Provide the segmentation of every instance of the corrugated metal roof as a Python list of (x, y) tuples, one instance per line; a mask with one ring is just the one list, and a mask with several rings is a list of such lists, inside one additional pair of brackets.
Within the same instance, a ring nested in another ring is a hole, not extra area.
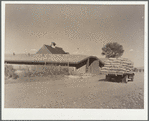
[(29, 56), (25, 55), (14, 55), (16, 56), (10, 55), (5, 55), (5, 62), (11, 61), (15, 62), (13, 61), (17, 62), (19, 61), (26, 62), (24, 61), (29, 62), (43, 62), (58, 63), (72, 63), (76, 64), (81, 62), (89, 58), (94, 58), (98, 60), (102, 63), (103, 63), (100, 59), (95, 56), (79, 55), (63, 54), (43, 54), (45, 55), (41, 54), (36, 54), (34, 55)]

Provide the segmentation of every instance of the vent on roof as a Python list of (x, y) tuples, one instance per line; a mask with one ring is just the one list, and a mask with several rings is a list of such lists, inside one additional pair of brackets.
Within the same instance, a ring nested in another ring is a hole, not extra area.
[(55, 42), (51, 42), (51, 47), (54, 48), (56, 47), (56, 43)]

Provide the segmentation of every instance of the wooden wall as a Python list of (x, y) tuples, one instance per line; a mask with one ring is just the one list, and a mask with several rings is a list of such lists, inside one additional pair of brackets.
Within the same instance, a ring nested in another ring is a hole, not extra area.
[(100, 72), (99, 61), (98, 60), (94, 60), (89, 66), (88, 71), (88, 73), (96, 74), (100, 74)]

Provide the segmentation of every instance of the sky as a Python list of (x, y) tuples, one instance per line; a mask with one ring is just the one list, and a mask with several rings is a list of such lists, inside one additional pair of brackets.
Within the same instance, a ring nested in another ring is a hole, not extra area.
[(122, 45), (124, 50), (124, 53), (122, 57), (127, 58), (134, 62), (134, 66), (139, 67), (144, 65), (144, 10), (144, 5), (100, 5), (96, 4), (92, 5), (86, 4), (6, 4), (5, 9), (5, 54), (12, 54), (13, 52), (17, 54), (22, 53), (30, 53), (34, 54), (45, 44), (49, 45), (53, 42), (55, 42), (57, 47), (61, 47), (67, 52), (71, 54), (76, 54), (91, 55), (96, 56), (100, 58), (104, 58), (106, 56), (101, 55), (103, 47), (109, 42), (116, 42)]

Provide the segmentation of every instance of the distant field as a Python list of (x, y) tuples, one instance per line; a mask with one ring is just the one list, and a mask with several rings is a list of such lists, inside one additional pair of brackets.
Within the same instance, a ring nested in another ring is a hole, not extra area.
[[(128, 82), (127, 84), (114, 82), (109, 82), (104, 79), (106, 75), (101, 75), (91, 76), (86, 78), (82, 76), (60, 76), (62, 75), (57, 76), (41, 77), (36, 78), (30, 77), (32, 78), (26, 78), (27, 81), (24, 81), (12, 79), (5, 80), (8, 82), (5, 85), (5, 108), (84, 108), (107, 109), (143, 109), (144, 107), (144, 73), (136, 73), (135, 77), (134, 82)], [(14, 80), (14, 83), (10, 83), (13, 82)]]

